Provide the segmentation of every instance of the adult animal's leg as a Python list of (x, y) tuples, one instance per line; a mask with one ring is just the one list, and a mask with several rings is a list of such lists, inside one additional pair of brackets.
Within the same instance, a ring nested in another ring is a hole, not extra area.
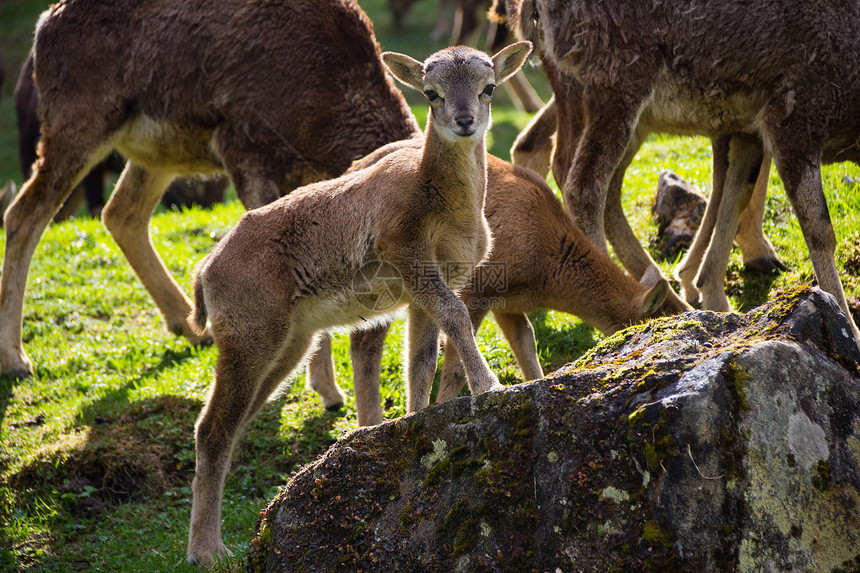
[(773, 246), (763, 232), (764, 213), (765, 209), (770, 171), (772, 160), (770, 155), (765, 155), (748, 207), (740, 215), (739, 226), (735, 241), (742, 251), (744, 264), (747, 269), (762, 273), (769, 273), (775, 271), (787, 271), (788, 267), (780, 261)]
[(172, 277), (154, 248), (149, 232), (151, 217), (169, 183), (174, 179), (174, 175), (168, 172), (148, 169), (129, 161), (112, 196), (103, 209), (102, 218), (107, 228), (116, 241), (131, 266), (153, 299), (163, 316), (170, 331), (186, 337), (193, 345), (208, 339), (208, 335), (201, 336), (193, 331), (188, 322), (191, 304), (188, 298)]
[[(733, 241), (737, 231), (740, 214), (748, 205), (755, 183), (758, 179), (763, 157), (761, 142), (754, 138), (743, 136), (734, 136), (730, 139), (728, 153), (728, 164), (722, 196), (717, 206), (717, 214), (710, 240), (696, 278), (696, 286), (700, 293), (702, 307), (710, 310), (729, 311), (731, 306), (725, 293), (725, 278)], [(698, 235), (694, 243), (698, 241)]]
[(29, 268), (36, 247), (46, 227), (73, 189), (88, 171), (108, 153), (109, 126), (95, 118), (84, 130), (77, 122), (80, 116), (73, 113), (70, 117), (63, 116), (62, 122), (46, 123), (40, 146), (40, 155), (32, 175), (5, 213), (4, 228), (6, 235), (5, 251), (0, 278), (0, 366), (2, 373), (16, 377), (26, 377), (32, 373), (32, 365), (23, 348), (22, 337), (23, 302)]

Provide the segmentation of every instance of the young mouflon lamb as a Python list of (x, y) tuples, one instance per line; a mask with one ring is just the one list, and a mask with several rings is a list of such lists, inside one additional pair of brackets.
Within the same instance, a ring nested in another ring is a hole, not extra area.
[[(545, 181), (529, 169), (517, 167), (490, 155), (487, 159), (487, 186), (484, 210), (493, 238), (492, 252), (475, 270), (470, 279), (457, 293), (468, 310), (475, 331), (491, 310), (510, 345), (525, 380), (543, 378), (538, 358), (535, 336), (527, 314), (542, 307), (571, 313), (608, 334), (651, 317), (679, 313), (691, 308), (676, 298), (667, 298), (670, 288), (656, 267), (637, 282), (587, 239), (574, 223)], [(350, 351), (353, 366), (355, 403), (359, 427), (383, 422), (380, 389), (381, 361), (388, 325), (380, 324), (376, 328), (352, 331)], [(322, 336), (319, 349), (309, 362), (308, 375), (312, 388), (319, 393), (326, 408), (343, 404), (346, 398), (334, 377), (329, 339)], [(452, 345), (446, 344), (438, 402), (457, 396), (465, 381), (460, 360)], [(353, 164), (351, 170), (366, 168), (403, 147), (421, 147), (420, 137), (388, 144)]]
[[(208, 564), (228, 553), (220, 534), (220, 508), (226, 471), (238, 432), (260, 410), (274, 390), (302, 363), (319, 332), (333, 328), (373, 323), (408, 305), (407, 407), (410, 412), (427, 406), (436, 361), (438, 332), (442, 330), (461, 355), (472, 393), (502, 388), (476, 345), (467, 309), (451, 289), (462, 286), (490, 249), (491, 236), (483, 211), (486, 182), (485, 132), (490, 121), (490, 101), (494, 88), (519, 69), (532, 47), (525, 41), (504, 48), (492, 58), (468, 47), (450, 48), (434, 54), (423, 63), (401, 54), (383, 53), (383, 61), (394, 76), (427, 96), (430, 108), (423, 147), (399, 150), (371, 167), (300, 189), (269, 205), (247, 213), (200, 264), (195, 274), (193, 325), (202, 332), (209, 325), (219, 353), (214, 386), (196, 425), (196, 468), (188, 552), (189, 562)], [(400, 297), (380, 304), (395, 286)], [(454, 275), (445, 271), (452, 262), (464, 271)]]

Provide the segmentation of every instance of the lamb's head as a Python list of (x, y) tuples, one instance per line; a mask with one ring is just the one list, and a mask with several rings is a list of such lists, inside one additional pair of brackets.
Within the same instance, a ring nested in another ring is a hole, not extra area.
[(461, 46), (444, 49), (432, 55), (423, 63), (405, 55), (388, 52), (382, 54), (383, 61), (391, 73), (402, 82), (424, 93), (430, 105), (430, 117), (428, 121), (444, 139), (451, 141), (482, 138), (490, 122), (490, 104), (494, 88), (506, 80), (518, 70), (531, 51), (531, 42), (521, 42), (507, 46), (491, 57), (477, 50)]

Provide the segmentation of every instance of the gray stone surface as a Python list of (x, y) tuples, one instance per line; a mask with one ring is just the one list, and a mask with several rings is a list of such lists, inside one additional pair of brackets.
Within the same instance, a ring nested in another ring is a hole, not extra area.
[(629, 329), (608, 339), (577, 362), (542, 380), (475, 397), (461, 398), (373, 428), (357, 430), (343, 437), (320, 459), (304, 468), (262, 514), (247, 565), (249, 570), (308, 571), (827, 571), (860, 570), (860, 353), (847, 332), (847, 323), (830, 295), (804, 286), (744, 315), (694, 312)]

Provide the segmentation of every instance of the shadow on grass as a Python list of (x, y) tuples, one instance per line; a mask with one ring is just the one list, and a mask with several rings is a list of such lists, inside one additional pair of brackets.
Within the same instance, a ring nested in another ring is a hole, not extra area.
[(19, 562), (12, 550), (12, 542), (0, 528), (0, 571), (15, 571), (19, 570), (18, 564)]
[[(0, 425), (5, 421), (7, 411), (14, 392), (14, 388), (17, 380), (11, 376), (5, 375), (0, 376)], [(4, 462), (0, 461), (0, 465)]]
[(193, 425), (201, 405), (199, 401), (170, 394), (127, 403), (111, 420), (93, 413), (93, 421), (83, 440), (61, 439), (11, 477), (10, 485), (24, 495), (34, 495), (57, 501), (65, 514), (76, 517), (89, 517), (98, 515), (120, 502), (145, 496), (157, 496), (172, 487), (185, 483), (193, 472)]
[(194, 357), (195, 351), (194, 347), (186, 346), (180, 350), (166, 349), (163, 353), (158, 363), (141, 371), (139, 375), (107, 394), (102, 398), (83, 407), (77, 419), (78, 423), (89, 425), (95, 425), (114, 421), (117, 417), (121, 415), (129, 405), (129, 395), (134, 389), (147, 386), (147, 381), (156, 378), (164, 372)]
[[(100, 538), (120, 534), (122, 525), (106, 525), (123, 504), (135, 503), (144, 515), (160, 515), (168, 507), (182, 528), (186, 525), (191, 507), (190, 488), (194, 473), (194, 423), (203, 405), (201, 401), (173, 395), (165, 395), (128, 402), (130, 383), (116, 390), (113, 395), (88, 406), (82, 416), (90, 426), (83, 441), (68, 439), (14, 474), (8, 485), (16, 497), (16, 511), (24, 518), (40, 504), (51, 510), (50, 523), (41, 523), (52, 531), (50, 538), (38, 541), (39, 550), (31, 556), (11, 547), (10, 539), (1, 538), (0, 571), (55, 564), (61, 555), (83, 563), (88, 553), (108, 551), (108, 541)], [(312, 398), (288, 394), (268, 403), (257, 417), (245, 428), (233, 453), (231, 468), (225, 487), (225, 499), (234, 507), (246, 507), (242, 514), (253, 518), (275, 488), (284, 485), (291, 474), (323, 453), (336, 439), (333, 430), (346, 411), (326, 411)], [(141, 552), (149, 536), (161, 535), (159, 523), (155, 521), (128, 540), (128, 559)], [(242, 531), (252, 528), (253, 522), (241, 524)]]
[(731, 265), (727, 273), (726, 288), (727, 295), (734, 298), (736, 302), (736, 310), (743, 313), (763, 304), (769, 299), (772, 287), (781, 274), (778, 270), (765, 273)]
[[(226, 487), (236, 488), (245, 496), (262, 496), (276, 486), (285, 485), (289, 477), (303, 466), (313, 461), (338, 439), (333, 433), (337, 421), (346, 415), (346, 409), (326, 410), (319, 406), (315, 396), (306, 398), (289, 395), (282, 396), (265, 406), (244, 430), (233, 453), (231, 470)], [(302, 416), (298, 425), (292, 426), (282, 424), (285, 409), (296, 407), (302, 412), (308, 410), (307, 415)]]

